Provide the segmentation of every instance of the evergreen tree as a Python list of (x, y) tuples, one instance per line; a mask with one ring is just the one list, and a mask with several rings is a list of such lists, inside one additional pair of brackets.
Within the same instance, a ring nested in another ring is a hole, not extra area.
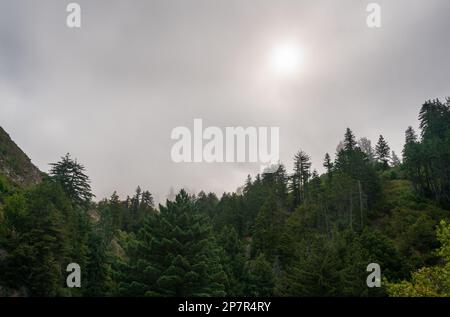
[[(365, 193), (368, 206), (372, 206), (379, 197), (380, 193), (380, 188), (379, 179), (373, 166), (369, 161), (367, 156), (359, 147), (353, 146), (347, 146), (337, 154), (334, 165), (335, 176), (335, 180), (331, 186), (337, 190), (331, 190), (331, 194), (336, 197), (336, 199), (342, 207), (337, 209), (349, 211), (349, 216), (353, 214), (352, 210), (353, 208), (354, 195), (361, 192)], [(351, 144), (354, 139), (353, 133), (347, 131), (346, 136), (348, 139), (347, 143)], [(357, 200), (362, 200), (358, 196)]]
[(120, 277), (119, 291), (121, 295), (132, 296), (225, 296), (226, 275), (221, 265), (219, 256), (221, 252), (216, 243), (207, 218), (196, 209), (193, 201), (183, 189), (176, 197), (175, 202), (167, 201), (167, 207), (160, 206), (160, 213), (148, 215), (136, 241), (129, 242), (126, 248), (128, 259), (123, 266), (123, 271)]
[(141, 202), (140, 206), (145, 209), (146, 208), (154, 208), (154, 200), (152, 195), (149, 191), (145, 191), (142, 193)]
[(276, 280), (273, 271), (272, 266), (269, 261), (266, 260), (265, 256), (261, 252), (255, 259), (248, 262), (247, 266), (248, 276), (247, 288), (246, 295), (254, 297), (266, 297), (273, 296), (274, 289)]
[(317, 170), (313, 170), (313, 171), (309, 186), (309, 190), (308, 194), (310, 202), (319, 202), (321, 198), (321, 194), (322, 190), (321, 185), (321, 180)]
[(245, 289), (245, 283), (248, 278), (248, 274), (245, 270), (245, 264), (246, 260), (244, 243), (240, 239), (235, 229), (226, 225), (218, 235), (218, 243), (223, 249), (222, 263), (227, 276), (225, 287), (227, 296), (246, 296)]
[(404, 165), (410, 179), (412, 180), (417, 192), (425, 197), (433, 199), (442, 206), (447, 208), (450, 207), (450, 122), (450, 101), (444, 104), (438, 100), (428, 101), (423, 105), (419, 116), (421, 132), (422, 137), (420, 142), (414, 140), (410, 128), (407, 133), (407, 141), (404, 148)]
[(308, 181), (311, 175), (310, 172), (311, 165), (310, 156), (303, 151), (299, 151), (294, 158), (294, 172), (291, 178), (291, 184), (290, 189), (292, 193), (293, 199), (293, 206), (294, 208), (300, 204), (303, 200), (305, 195), (306, 187)]
[(288, 192), (288, 178), (286, 170), (283, 164), (279, 164), (279, 165), (276, 171), (273, 176), (274, 176), (274, 180), (275, 184), (274, 183), (275, 193), (276, 193), (278, 206), (283, 209), (287, 208)]
[(86, 262), (86, 255), (83, 249), (76, 247), (78, 241), (83, 238), (75, 231), (77, 227), (73, 219), (74, 212), (70, 202), (59, 185), (45, 179), (40, 185), (23, 193), (13, 195), (6, 199), (5, 210), (5, 224), (8, 229), (5, 236), (0, 237), (0, 248), (4, 248), (8, 253), (2, 264), (0, 278), (7, 286), (17, 289), (24, 289), (24, 295), (35, 296), (63, 296), (69, 294), (63, 287), (65, 280), (63, 273), (68, 263), (75, 262), (83, 266)]
[(89, 204), (91, 200), (94, 196), (91, 191), (90, 182), (89, 177), (85, 173), (85, 167), (76, 161), (71, 159), (70, 154), (67, 154), (63, 157), (62, 157), (60, 162), (50, 164), (51, 166), (50, 174), (61, 186), (74, 203), (82, 205)]
[(410, 125), (405, 132), (405, 144), (409, 144), (417, 142), (417, 137), (416, 133), (412, 127)]
[(284, 219), (283, 213), (277, 205), (275, 196), (271, 193), (267, 198), (256, 219), (255, 230), (252, 242), (252, 254), (264, 253), (269, 261), (274, 261), (278, 253), (277, 247), (278, 247), (280, 239), (281, 231)]
[(357, 143), (354, 135), (350, 128), (347, 128), (346, 131), (344, 139), (344, 150), (349, 151), (351, 151), (355, 149), (357, 145)]
[(89, 249), (88, 260), (83, 276), (83, 295), (92, 297), (107, 296), (112, 295), (113, 290), (112, 271), (110, 263), (110, 258), (108, 255), (108, 246), (110, 242), (105, 235), (105, 232), (99, 231), (92, 231), (89, 236), (89, 240), (87, 245)]
[(114, 230), (118, 229), (122, 229), (123, 223), (123, 215), (124, 211), (118, 195), (116, 191), (114, 191), (114, 192), (110, 198), (109, 203), (109, 208), (111, 215), (112, 219), (112, 223)]
[(328, 179), (330, 180), (332, 179), (332, 175), (333, 163), (332, 164), (330, 156), (327, 152), (325, 155), (323, 166), (326, 168)]
[(379, 138), (378, 142), (376, 146), (376, 157), (379, 162), (381, 162), (383, 167), (386, 168), (388, 167), (388, 161), (390, 157), (390, 149), (387, 143), (382, 135), (380, 135)]

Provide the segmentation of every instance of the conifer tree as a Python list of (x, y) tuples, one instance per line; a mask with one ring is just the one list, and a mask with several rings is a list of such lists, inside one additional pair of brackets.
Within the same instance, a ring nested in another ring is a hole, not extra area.
[(63, 288), (65, 267), (73, 261), (84, 265), (87, 255), (74, 250), (77, 233), (71, 218), (73, 212), (72, 205), (58, 184), (46, 180), (41, 184), (23, 194), (16, 194), (6, 199), (5, 212), (5, 222), (9, 229), (6, 243), (1, 246), (6, 249), (8, 253), (1, 268), (1, 279), (9, 286), (16, 289), (24, 289), (25, 295), (32, 296), (62, 296), (68, 294)]
[(121, 203), (116, 191), (114, 191), (114, 192), (110, 198), (109, 203), (109, 210), (111, 214), (112, 220), (113, 230), (120, 229), (122, 229), (123, 223), (123, 216), (124, 210)]
[(350, 151), (354, 150), (357, 145), (357, 143), (354, 135), (350, 128), (347, 128), (346, 131), (344, 139), (344, 148), (346, 151)]
[(284, 219), (284, 214), (277, 205), (275, 196), (272, 192), (267, 198), (256, 219), (255, 230), (252, 242), (252, 254), (264, 253), (269, 261), (273, 261), (278, 254), (277, 248), (280, 240), (282, 226)]
[(135, 241), (131, 240), (126, 248), (128, 259), (123, 265), (120, 277), (119, 291), (121, 295), (132, 296), (225, 296), (225, 290), (226, 276), (219, 258), (220, 249), (217, 245), (207, 218), (196, 209), (193, 201), (183, 189), (176, 197), (174, 202), (167, 201), (167, 207), (160, 206), (160, 213), (148, 215)]
[(326, 168), (328, 179), (330, 180), (332, 179), (332, 175), (333, 163), (332, 164), (330, 156), (327, 152), (325, 155), (323, 166)]
[(303, 201), (305, 194), (306, 186), (309, 179), (311, 175), (310, 171), (311, 165), (310, 156), (303, 151), (299, 151), (294, 158), (294, 172), (291, 178), (291, 184), (290, 188), (293, 198), (293, 205), (294, 209)]
[(221, 256), (224, 269), (227, 275), (226, 284), (225, 283), (227, 296), (246, 296), (245, 289), (245, 282), (248, 278), (247, 273), (245, 270), (245, 266), (246, 258), (244, 245), (240, 239), (236, 231), (233, 227), (225, 226), (218, 235), (218, 244), (223, 248), (223, 256)]
[(59, 162), (50, 164), (51, 166), (50, 174), (61, 186), (74, 203), (82, 205), (88, 204), (94, 196), (91, 190), (89, 177), (85, 173), (85, 167), (77, 162), (76, 160), (71, 159), (70, 155), (68, 152)]
[(276, 280), (271, 263), (267, 260), (263, 253), (260, 253), (255, 259), (248, 262), (247, 267), (248, 276), (247, 287), (246, 295), (254, 297), (264, 297), (273, 296), (274, 289)]
[(387, 143), (382, 135), (380, 135), (379, 138), (378, 142), (376, 146), (376, 156), (377, 160), (381, 163), (384, 168), (388, 167), (388, 161), (390, 157), (390, 149)]
[(417, 137), (416, 133), (412, 127), (410, 125), (405, 132), (405, 144), (409, 144), (417, 142)]

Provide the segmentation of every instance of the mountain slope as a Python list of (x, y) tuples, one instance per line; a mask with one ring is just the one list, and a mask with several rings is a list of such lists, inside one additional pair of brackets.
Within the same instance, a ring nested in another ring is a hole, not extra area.
[(21, 186), (26, 186), (36, 184), (40, 182), (42, 177), (41, 171), (35, 166), (31, 162), (27, 155), (19, 148), (5, 131), (0, 126), (0, 172), (14, 183)]

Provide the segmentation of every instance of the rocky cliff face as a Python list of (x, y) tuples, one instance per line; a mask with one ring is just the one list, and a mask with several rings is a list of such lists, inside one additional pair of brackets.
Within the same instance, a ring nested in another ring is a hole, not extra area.
[(15, 144), (7, 133), (0, 127), (0, 172), (14, 183), (20, 186), (27, 186), (39, 183), (42, 178), (42, 172), (35, 166), (31, 162), (27, 155)]

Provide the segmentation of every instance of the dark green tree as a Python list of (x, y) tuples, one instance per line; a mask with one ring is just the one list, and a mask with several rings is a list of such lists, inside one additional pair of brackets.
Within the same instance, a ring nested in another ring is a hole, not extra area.
[(353, 133), (350, 128), (347, 128), (346, 131), (344, 138), (344, 149), (347, 151), (351, 151), (355, 149), (357, 145), (356, 139)]
[(376, 157), (379, 162), (381, 163), (383, 168), (387, 168), (390, 156), (390, 148), (382, 135), (380, 135), (375, 150)]
[(85, 173), (85, 167), (77, 162), (76, 160), (71, 159), (70, 154), (66, 154), (59, 162), (50, 164), (51, 166), (50, 174), (61, 186), (74, 203), (82, 205), (89, 204), (91, 200), (94, 196), (91, 190), (89, 177)]
[(71, 262), (79, 263), (82, 267), (86, 262), (86, 250), (78, 248), (84, 234), (77, 231), (78, 227), (71, 203), (60, 186), (56, 183), (45, 179), (41, 184), (34, 188), (8, 197), (5, 203), (5, 224), (8, 229), (4, 236), (0, 237), (0, 248), (4, 248), (8, 253), (2, 264), (0, 278), (8, 286), (14, 289), (23, 289), (24, 295), (35, 296), (62, 296), (70, 294), (69, 290), (64, 288), (66, 266)]
[(405, 144), (409, 144), (417, 142), (417, 136), (415, 131), (410, 125), (405, 132)]
[(273, 262), (279, 254), (278, 249), (283, 224), (285, 216), (282, 210), (277, 206), (276, 199), (274, 194), (269, 194), (257, 217), (252, 242), (252, 254), (256, 255), (260, 253), (264, 253), (269, 261)]
[(264, 297), (273, 296), (275, 284), (276, 279), (270, 262), (266, 260), (265, 256), (261, 252), (255, 259), (248, 262), (247, 265), (248, 278), (246, 294), (247, 296), (258, 297)]
[(326, 169), (329, 180), (333, 179), (332, 178), (333, 163), (332, 162), (329, 154), (327, 153), (326, 152), (323, 165)]
[(304, 200), (306, 189), (307, 184), (311, 174), (310, 170), (311, 166), (310, 156), (303, 151), (299, 151), (294, 158), (294, 171), (291, 177), (290, 190), (292, 194), (293, 200), (293, 209), (300, 204)]
[(135, 241), (130, 240), (126, 247), (128, 259), (123, 264), (120, 276), (119, 293), (126, 296), (225, 296), (226, 275), (222, 267), (219, 256), (221, 252), (216, 242), (207, 218), (195, 208), (195, 203), (183, 189), (176, 197), (175, 202), (167, 201), (167, 207), (160, 206), (160, 213), (149, 214)]

